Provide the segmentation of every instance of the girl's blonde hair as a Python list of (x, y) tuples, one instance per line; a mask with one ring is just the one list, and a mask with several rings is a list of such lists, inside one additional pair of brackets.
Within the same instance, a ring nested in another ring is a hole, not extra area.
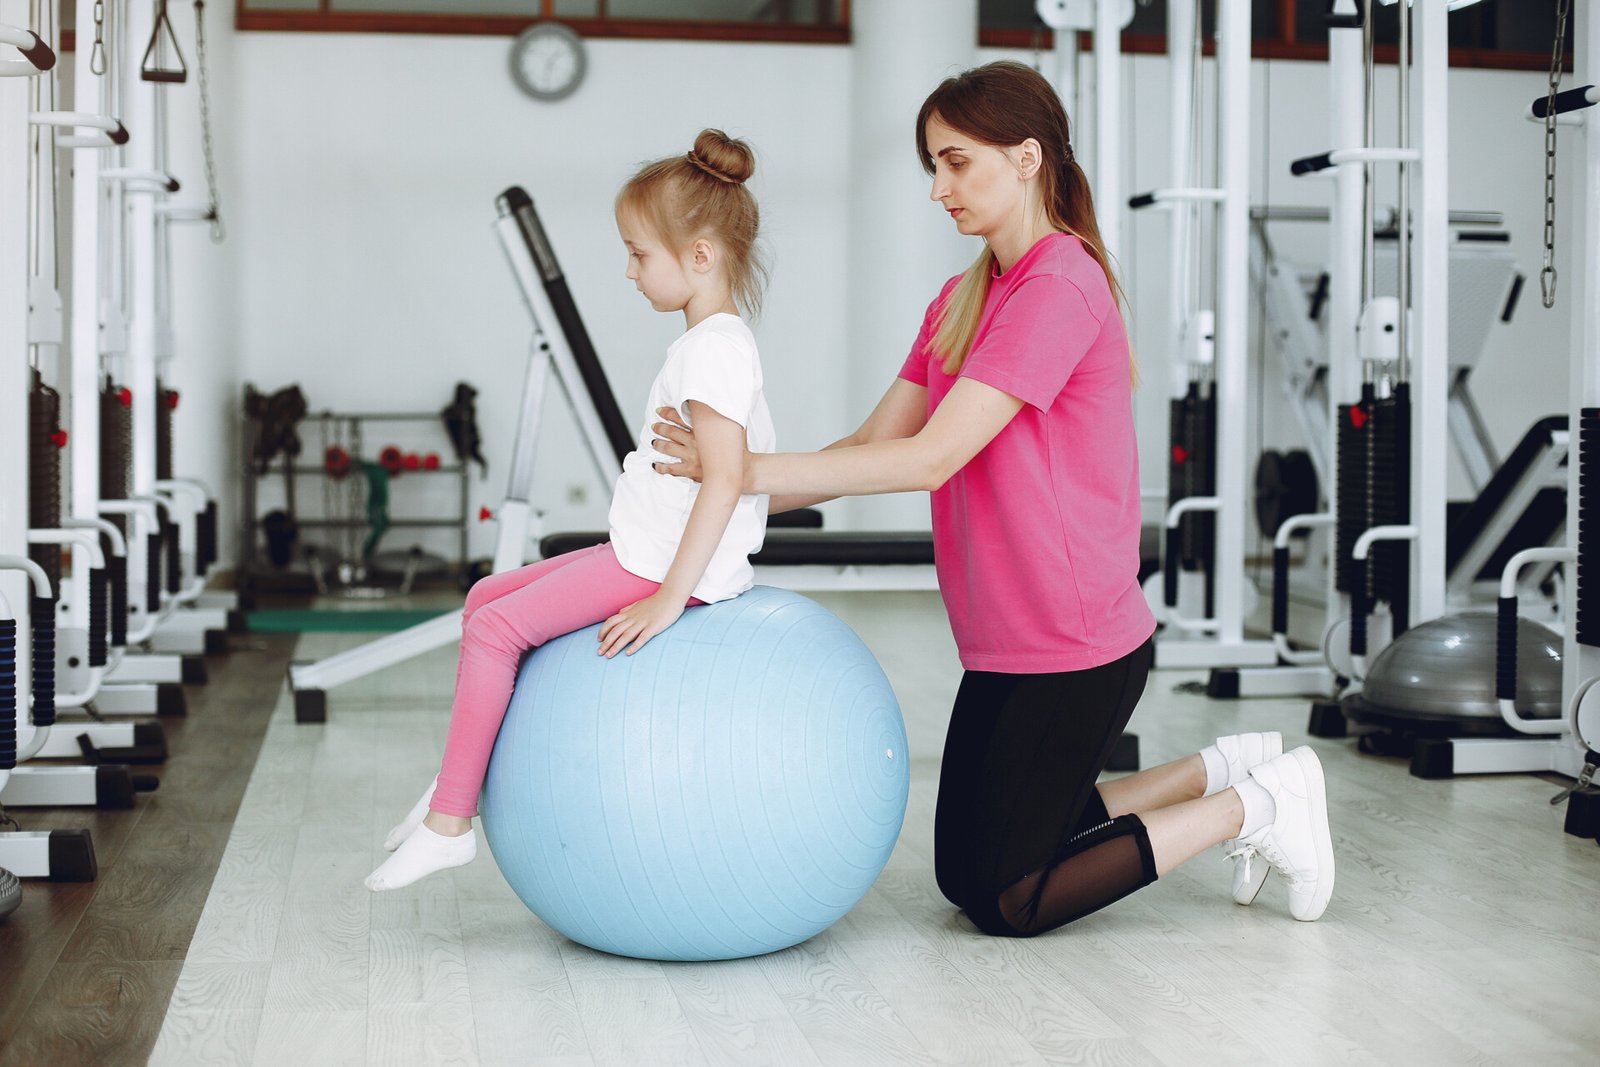
[[(990, 146), (1012, 146), (1033, 137), (1041, 146), (1040, 184), (1046, 217), (1053, 228), (1077, 236), (1102, 269), (1120, 312), (1127, 300), (1100, 237), (1090, 187), (1071, 150), (1069, 121), (1054, 89), (1040, 73), (1015, 61), (999, 61), (966, 71), (943, 81), (925, 100), (917, 117), (916, 142), (921, 164), (931, 176), (936, 169), (926, 141), (926, 126), (931, 117)], [(943, 359), (943, 370), (950, 375), (958, 373), (972, 345), (989, 290), (995, 259), (987, 245), (975, 263), (966, 271), (945, 304), (931, 348)], [(1130, 354), (1130, 377), (1137, 382), (1137, 369)]]
[(759, 226), (759, 210), (754, 197), (744, 184), (754, 173), (755, 155), (749, 144), (715, 129), (705, 129), (697, 136), (692, 151), (646, 164), (623, 186), (616, 199), (615, 208), (647, 225), (675, 254), (683, 254), (700, 237), (714, 238), (729, 274), (736, 303), (745, 315), (754, 318), (759, 312), (768, 270), (756, 242)]

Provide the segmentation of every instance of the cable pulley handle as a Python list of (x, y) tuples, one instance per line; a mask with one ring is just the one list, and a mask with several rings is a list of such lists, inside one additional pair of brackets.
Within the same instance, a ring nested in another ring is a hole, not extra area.
[[(152, 34), (141, 61), (140, 79), (147, 82), (177, 84), (186, 83), (188, 76), (188, 69), (176, 36), (167, 14), (167, 0), (158, 0)], [(177, 58), (177, 68), (162, 67), (157, 54), (162, 42), (163, 32)]]

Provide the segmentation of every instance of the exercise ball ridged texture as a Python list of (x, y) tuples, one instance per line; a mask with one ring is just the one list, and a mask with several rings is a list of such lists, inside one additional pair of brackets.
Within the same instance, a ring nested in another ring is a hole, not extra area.
[(481, 802), (482, 822), (492, 853), (511, 887), (537, 917), (572, 940), (612, 954), (662, 960), (732, 959), (775, 951), (801, 942), (829, 927), (864, 896), (889, 858), (903, 821), (910, 779), (904, 725), (888, 679), (858, 636), (832, 613), (798, 594), (760, 586), (733, 600), (689, 610), (633, 656), (598, 657), (596, 626), (550, 641), (527, 657), (491, 758)]
[[(1496, 695), (1496, 615), (1488, 612), (1471, 612), (1437, 618), (1408, 630), (1375, 656), (1362, 687), (1362, 696), (1371, 704), (1428, 719), (1501, 719)], [(1562, 675), (1562, 638), (1548, 628), (1529, 619), (1518, 618), (1517, 704), (1521, 713), (1529, 718), (1553, 718), (1561, 713)]]

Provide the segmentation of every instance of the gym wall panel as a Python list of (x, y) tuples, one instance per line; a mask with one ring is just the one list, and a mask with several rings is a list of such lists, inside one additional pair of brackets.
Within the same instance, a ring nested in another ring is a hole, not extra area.
[[(227, 245), (211, 247), (201, 227), (183, 231), (176, 248), (181, 450), (233, 507), (239, 382), (274, 388), (298, 380), (315, 408), (437, 410), (458, 378), (476, 383), (491, 477), (474, 485), (474, 503), (496, 504), (504, 485), (529, 326), (491, 230), (494, 195), (516, 182), (534, 195), (625, 411), (633, 418), (663, 350), (682, 324), (650, 311), (627, 281), (610, 211), (615, 190), (639, 161), (686, 149), (699, 127), (716, 124), (754, 141), (760, 155), (756, 179), (775, 270), (759, 335), (781, 447), (817, 447), (850, 430), (886, 385), (902, 352), (867, 351), (852, 333), (853, 185), (852, 109), (858, 108), (851, 50), (841, 46), (589, 40), (590, 74), (577, 95), (551, 106), (520, 97), (505, 71), (509, 39), (388, 35), (237, 33), (216, 18), (211, 31)], [(1470, 70), (1452, 72), (1452, 207), (1506, 211), (1514, 250), (1531, 277), (1539, 265), (1539, 129), (1520, 120), (1517, 102), (1538, 92), (1536, 73)], [(1532, 419), (1562, 404), (1567, 316), (1542, 312), (1531, 292), (1512, 325), (1499, 328), (1475, 380), (1496, 443), (1508, 450)], [(1327, 186), (1289, 179), (1288, 160), (1326, 148), (1325, 69), (1316, 63), (1255, 63), (1258, 129), (1252, 148), (1257, 201), (1325, 205)], [(1146, 212), (1127, 219), (1122, 263), (1144, 383), (1136, 397), (1146, 484), (1164, 477), (1166, 358), (1159, 349), (1166, 295), (1164, 219)], [(551, 529), (602, 523), (609, 490), (590, 473), (563, 405), (552, 401), (535, 482)], [(1164, 58), (1138, 55), (1127, 62), (1123, 94), (1131, 109), (1124, 172), (1129, 191), (1167, 184)], [(1263, 382), (1264, 424), (1251, 444), (1288, 445), (1295, 431), (1278, 399), (1275, 366)], [(176, 162), (198, 178), (196, 121), (187, 105), (172, 110)], [(1325, 237), (1309, 226), (1282, 238), (1287, 258), (1325, 256)], [(955, 244), (948, 264), (916, 264), (944, 277), (964, 267), (972, 251)], [(922, 180), (909, 140), (909, 116), (903, 158), (910, 184)], [(888, 247), (876, 251), (880, 270), (907, 269)], [(1033, 59), (1031, 53), (982, 50), (977, 58)], [(835, 505), (829, 523), (850, 524), (851, 509)], [(910, 340), (915, 319), (886, 326)], [(488, 553), (488, 530), (476, 537), (475, 551)], [(931, 206), (927, 226), (948, 225)]]

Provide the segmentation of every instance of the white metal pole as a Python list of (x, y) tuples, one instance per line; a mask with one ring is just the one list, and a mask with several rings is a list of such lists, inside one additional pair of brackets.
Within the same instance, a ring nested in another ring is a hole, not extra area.
[(1412, 544), (1412, 624), (1440, 617), (1445, 612), (1445, 479), (1439, 475), (1449, 464), (1448, 389), (1449, 238), (1448, 219), (1448, 9), (1444, 0), (1423, 0), (1412, 7), (1415, 92), (1412, 96), (1412, 128), (1417, 132), (1420, 161), (1411, 167), (1414, 245), (1412, 261), (1417, 273), (1414, 295), (1411, 372), (1413, 461), (1411, 519), (1419, 534)]
[[(1326, 310), (1328, 317), (1328, 425), (1337, 436), (1341, 405), (1355, 401), (1362, 381), (1358, 333), (1362, 304), (1363, 221), (1367, 163), (1351, 162), (1335, 167), (1329, 225), (1329, 289)], [(1364, 76), (1362, 34), (1358, 30), (1334, 28), (1329, 33), (1330, 145), (1334, 151), (1361, 148), (1364, 142)], [(1327, 491), (1326, 512), (1335, 517), (1332, 529), (1337, 531), (1337, 462), (1329, 466), (1335, 472)], [(1337, 601), (1337, 566), (1329, 565), (1327, 579), (1328, 604)], [(1335, 14), (1356, 15), (1356, 0), (1339, 0)], [(1337, 534), (1331, 538), (1331, 551), (1337, 553)], [(1336, 437), (1328, 445), (1336, 448)]]
[[(68, 349), (69, 417), (70, 513), (83, 518), (94, 518), (99, 494), (100, 429), (99, 416), (101, 234), (100, 191), (101, 150), (79, 150), (73, 153), (71, 274)], [(102, 112), (105, 75), (94, 74), (90, 60), (94, 37), (94, 11), (97, 0), (76, 0), (76, 22), (81, 43), (74, 62), (74, 108), (86, 112)]]
[[(28, 342), (29, 122), (30, 76), (4, 76), (0, 78), (0, 487), (0, 555), (27, 556), (28, 495)], [(25, 722), (29, 687), (29, 662), (24, 648), (28, 641), (25, 606), (31, 603), (32, 592), (25, 574), (0, 570), (0, 594), (18, 614), (17, 705)], [(0, 0), (0, 25), (37, 31), (30, 23), (27, 0)], [(10, 46), (4, 47), (7, 63), (22, 63)]]
[(1122, 215), (1125, 208), (1120, 166), (1122, 109), (1122, 72), (1120, 37), (1125, 0), (1097, 0), (1093, 41), (1096, 75), (1095, 165), (1096, 177), (1094, 192), (1098, 225), (1105, 250), (1115, 257), (1122, 252)]
[[(1568, 181), (1565, 187), (1578, 189), (1578, 204), (1568, 209), (1581, 226), (1560, 228), (1573, 243), (1568, 277), (1562, 277), (1557, 299), (1568, 301), (1572, 326), (1571, 346), (1578, 357), (1570, 360), (1569, 417), (1575, 443), (1583, 409), (1600, 406), (1600, 301), (1591, 296), (1600, 279), (1600, 105), (1582, 110), (1581, 151), (1571, 151), (1569, 157), (1581, 168), (1576, 182)], [(1600, 84), (1600, 1), (1573, 4), (1575, 57), (1573, 85)], [(1564, 661), (1564, 692), (1571, 701), (1582, 683), (1600, 674), (1600, 649), (1579, 644), (1576, 639), (1576, 575), (1565, 583), (1567, 631)], [(1580, 467), (1575, 458), (1568, 461), (1567, 528), (1572, 543), (1576, 545), (1581, 503)], [(1600, 737), (1600, 722), (1579, 722), (1584, 739), (1593, 746)], [(1558, 145), (1573, 146), (1576, 138), (1566, 137)], [(1570, 162), (1564, 177), (1573, 174)]]
[(1249, 68), (1251, 44), (1250, 0), (1220, 0), (1217, 13), (1217, 59), (1221, 121), (1219, 144), (1222, 202), (1218, 226), (1219, 278), (1216, 318), (1215, 388), (1219, 414), (1216, 436), (1217, 496), (1235, 504), (1217, 511), (1214, 558), (1218, 638), (1226, 647), (1243, 641), (1243, 557), (1246, 509), (1239, 505), (1247, 499), (1245, 481), (1247, 464), (1244, 413), (1248, 408), (1246, 391), (1248, 328), (1248, 292), (1250, 85)]
[[(132, 395), (132, 495), (150, 496), (155, 478), (155, 384), (157, 337), (154, 193), (130, 188), (124, 192), (128, 247), (130, 312), (127, 378)], [(125, 154), (128, 167), (149, 172), (157, 167), (154, 130), (156, 119), (155, 84), (139, 79), (139, 62), (154, 25), (152, 0), (131, 0), (118, 54), (123, 63), (125, 124), (132, 134)]]
[[(1171, 82), (1170, 146), (1173, 189), (1190, 189), (1194, 183), (1191, 161), (1197, 132), (1194, 117), (1193, 81), (1195, 72), (1194, 47), (1197, 32), (1194, 0), (1170, 0), (1167, 15), (1169, 75)], [(1175, 370), (1184, 363), (1185, 339), (1188, 322), (1195, 312), (1190, 300), (1192, 264), (1190, 260), (1190, 232), (1197, 211), (1191, 201), (1179, 200), (1172, 202), (1169, 233), (1169, 298), (1168, 359)], [(1174, 388), (1181, 389), (1180, 379), (1188, 376), (1173, 373)]]

